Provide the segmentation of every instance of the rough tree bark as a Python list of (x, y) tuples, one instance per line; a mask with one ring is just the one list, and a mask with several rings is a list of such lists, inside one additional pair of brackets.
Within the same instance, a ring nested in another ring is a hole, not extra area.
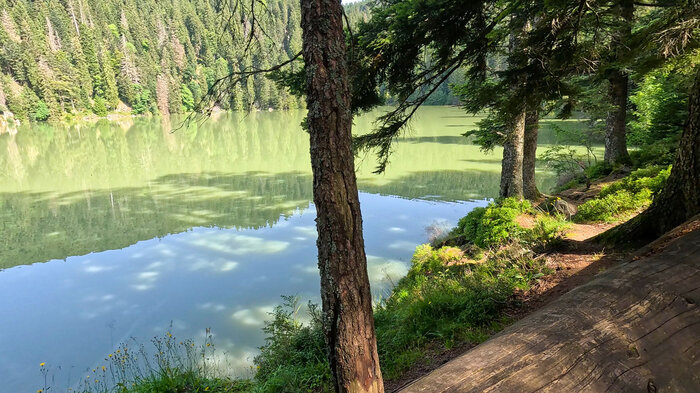
[(603, 240), (607, 238), (617, 241), (638, 240), (649, 240), (660, 236), (700, 212), (700, 68), (698, 68), (689, 100), (689, 112), (687, 124), (683, 132), (675, 161), (668, 180), (663, 189), (648, 209), (640, 215), (624, 224), (607, 232), (602, 235)]
[[(526, 117), (526, 108), (523, 106), (514, 111), (513, 117), (509, 121), (507, 133), (503, 146), (503, 155), (501, 173), (500, 191), (499, 196), (504, 198), (509, 197), (523, 198), (523, 153)], [(509, 52), (513, 53), (521, 50), (522, 37), (516, 33), (511, 33), (509, 40)], [(525, 80), (519, 80), (511, 84), (515, 92)], [(515, 63), (511, 63), (509, 67), (517, 68), (522, 64)], [(523, 29), (523, 33), (529, 28), (527, 24)]]
[[(612, 107), (607, 116), (604, 160), (612, 164), (629, 162), (626, 140), (626, 123), (629, 77), (628, 73), (617, 65), (608, 71), (609, 97)], [(634, 0), (621, 0), (616, 6), (621, 24), (620, 28), (612, 39), (616, 61), (620, 60), (628, 49), (626, 43), (630, 35), (634, 14)]]
[(308, 109), (307, 122), (310, 139), (314, 200), (317, 212), (318, 249), (323, 317), (330, 364), (334, 378), (336, 392), (361, 393), (383, 393), (383, 385), (376, 346), (372, 305), (362, 231), (362, 223), (351, 141), (351, 102), (346, 63), (341, 0), (301, 0), (303, 55), (307, 68), (306, 91)]
[(500, 193), (500, 197), (512, 197), (523, 198), (523, 152), (525, 128), (525, 112), (523, 109), (513, 120), (508, 135), (503, 147), (503, 154), (501, 174)]
[(537, 144), (539, 125), (539, 109), (529, 109), (525, 118), (525, 128), (523, 154), (523, 196), (529, 200), (537, 200), (541, 195), (536, 185), (535, 172)]

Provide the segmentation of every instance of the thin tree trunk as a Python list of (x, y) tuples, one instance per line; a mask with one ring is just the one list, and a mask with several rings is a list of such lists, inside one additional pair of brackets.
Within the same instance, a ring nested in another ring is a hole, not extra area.
[(526, 199), (531, 200), (536, 200), (542, 195), (537, 188), (535, 174), (537, 142), (539, 127), (539, 108), (532, 108), (526, 113), (525, 124), (524, 144), (523, 153), (523, 194)]
[(303, 55), (307, 69), (306, 89), (308, 110), (307, 123), (310, 139), (310, 148), (313, 177), (314, 202), (317, 210), (318, 251), (324, 326), (331, 370), (334, 377), (336, 393), (383, 393), (383, 385), (376, 346), (372, 305), (362, 231), (362, 221), (351, 146), (351, 129), (352, 123), (350, 94), (345, 56), (345, 38), (342, 26), (342, 8), (340, 0), (301, 0), (303, 40)]
[(523, 198), (523, 154), (525, 127), (525, 113), (524, 109), (521, 113), (517, 114), (513, 121), (507, 138), (503, 147), (503, 154), (501, 174), (500, 197), (512, 197)]
[(688, 121), (682, 135), (676, 158), (667, 183), (649, 208), (634, 219), (602, 235), (603, 239), (609, 238), (616, 241), (643, 240), (650, 240), (658, 237), (696, 215), (700, 213), (700, 67), (695, 77), (694, 85), (689, 98), (689, 112)]
[[(626, 71), (616, 66), (608, 71), (609, 97), (612, 108), (608, 113), (606, 125), (605, 148), (604, 158), (607, 163), (615, 164), (629, 162), (626, 140), (626, 123), (629, 75)], [(618, 16), (621, 24), (617, 33), (613, 37), (612, 42), (616, 59), (612, 61), (618, 62), (628, 50), (627, 42), (631, 34), (631, 28), (634, 16), (634, 0), (621, 0), (617, 6)]]

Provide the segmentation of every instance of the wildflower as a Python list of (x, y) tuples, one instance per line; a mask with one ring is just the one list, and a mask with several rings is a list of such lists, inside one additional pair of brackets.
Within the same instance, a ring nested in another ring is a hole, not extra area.
[(106, 370), (106, 366), (105, 368), (104, 364), (101, 368), (103, 372)]
[(113, 355), (114, 354), (109, 354), (108, 356), (110, 359)]
[(42, 393), (43, 391), (43, 389), (39, 389), (38, 388), (37, 393)]
[(206, 346), (209, 347), (212, 345), (209, 343), (207, 343)]
[(40, 367), (44, 367), (45, 366), (45, 362), (41, 362), (39, 365)]

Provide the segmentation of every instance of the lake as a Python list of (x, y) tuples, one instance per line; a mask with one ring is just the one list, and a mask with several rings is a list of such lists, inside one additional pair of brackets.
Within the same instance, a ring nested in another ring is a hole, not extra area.
[[(299, 127), (304, 115), (301, 111), (240, 114), (221, 113), (209, 120), (184, 127), (179, 120), (162, 121), (157, 118), (135, 118), (61, 127), (45, 125), (23, 126), (16, 135), (0, 135), (0, 270), (0, 392), (36, 391), (43, 383), (38, 364), (45, 361), (59, 390), (75, 383), (123, 341), (132, 336), (144, 343), (169, 331), (180, 337), (202, 338), (210, 327), (217, 347), (235, 373), (245, 374), (264, 337), (260, 327), (284, 294), (318, 301), (319, 281), (317, 268), (308, 135)], [(372, 154), (356, 160), (371, 284), (376, 299), (386, 295), (392, 284), (407, 272), (415, 246), (426, 242), (431, 231), (452, 226), (473, 207), (484, 205), (499, 192), (501, 150), (486, 155), (460, 134), (475, 127), (476, 118), (467, 116), (457, 108), (429, 107), (421, 109), (406, 135), (398, 141), (386, 174), (372, 174), (376, 163)], [(370, 128), (377, 112), (356, 119), (356, 131)], [(553, 174), (539, 171), (540, 187), (545, 191), (553, 185)], [(556, 138), (545, 122), (539, 142), (552, 143)]]

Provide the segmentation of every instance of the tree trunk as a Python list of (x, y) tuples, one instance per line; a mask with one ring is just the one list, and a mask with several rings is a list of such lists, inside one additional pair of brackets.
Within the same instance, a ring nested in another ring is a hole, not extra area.
[(609, 83), (609, 96), (613, 106), (607, 117), (605, 141), (605, 151), (604, 156), (605, 162), (612, 164), (629, 162), (629, 157), (626, 142), (626, 122), (628, 91), (628, 76), (625, 72), (618, 70), (614, 70), (608, 79)]
[(682, 135), (676, 158), (667, 183), (649, 208), (634, 219), (602, 235), (603, 239), (611, 239), (615, 241), (648, 240), (658, 237), (700, 212), (700, 66), (695, 77), (694, 85), (689, 98), (689, 113), (687, 123)]
[(310, 139), (314, 200), (317, 212), (318, 250), (324, 327), (330, 365), (334, 379), (336, 392), (361, 393), (383, 393), (383, 385), (376, 346), (372, 305), (362, 231), (362, 223), (351, 142), (351, 101), (345, 57), (345, 38), (342, 26), (341, 0), (301, 0), (303, 40), (303, 55), (307, 69), (306, 89), (308, 110), (307, 123)]
[[(605, 148), (604, 158), (606, 162), (612, 164), (629, 162), (629, 156), (626, 143), (626, 122), (628, 95), (628, 87), (629, 77), (628, 73), (615, 64), (612, 69), (608, 70), (609, 97), (612, 108), (608, 113), (606, 125)], [(634, 4), (632, 0), (621, 0), (615, 9), (619, 12), (620, 28), (611, 40), (615, 55), (614, 63), (620, 61), (628, 50), (627, 42), (631, 34), (631, 30), (634, 14)]]
[[(509, 120), (508, 128), (506, 137), (503, 146), (503, 155), (501, 173), (500, 194), (499, 196), (504, 198), (511, 197), (522, 199), (523, 195), (523, 155), (526, 115), (526, 108), (523, 106), (513, 112), (514, 114)], [(512, 53), (521, 51), (522, 38), (520, 34), (515, 33), (511, 33), (509, 40), (509, 52)], [(518, 91), (524, 82), (524, 78), (518, 78), (517, 81), (512, 82), (512, 87), (513, 91)], [(509, 68), (517, 68), (523, 65), (515, 62), (511, 59), (509, 62)], [(523, 33), (527, 32), (530, 24), (526, 24), (523, 28)]]
[(517, 114), (512, 123), (512, 125), (503, 147), (503, 154), (501, 175), (500, 194), (501, 197), (512, 197), (523, 198), (523, 152), (525, 128), (525, 111), (520, 112), (522, 113)]
[(527, 112), (525, 120), (525, 129), (523, 155), (523, 194), (526, 199), (531, 200), (537, 200), (541, 195), (536, 185), (535, 172), (537, 144), (539, 125), (539, 108), (533, 108)]

